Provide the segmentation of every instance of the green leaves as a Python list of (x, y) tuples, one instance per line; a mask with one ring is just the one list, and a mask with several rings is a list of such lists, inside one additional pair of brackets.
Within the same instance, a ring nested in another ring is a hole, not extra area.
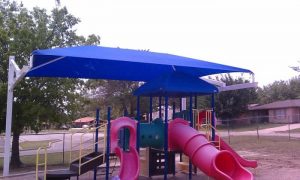
[[(14, 1), (2, 0), (0, 3), (0, 55), (1, 59), (0, 64), (0, 131), (4, 130), (4, 126), (6, 110), (6, 95), (8, 60), (9, 55), (14, 55), (17, 63), (21, 67), (27, 64), (31, 52), (36, 49), (41, 49), (57, 47), (73, 46), (87, 44), (100, 44), (100, 37), (95, 35), (91, 35), (87, 38), (77, 35), (74, 27), (81, 21), (68, 12), (67, 8), (56, 8), (52, 10), (51, 14), (47, 14), (47, 10), (36, 7), (32, 10), (28, 10)], [(13, 121), (12, 130), (14, 134), (14, 138), (18, 137), (25, 127), (29, 127), (36, 132), (41, 131), (41, 126), (47, 124), (49, 125), (65, 123), (77, 117), (82, 107), (82, 100), (79, 89), (82, 85), (82, 80), (75, 79), (27, 78), (23, 80), (15, 87), (14, 94), (15, 95), (14, 102)], [(19, 163), (18, 152), (17, 142), (13, 148), (12, 159), (16, 158), (14, 162)]]

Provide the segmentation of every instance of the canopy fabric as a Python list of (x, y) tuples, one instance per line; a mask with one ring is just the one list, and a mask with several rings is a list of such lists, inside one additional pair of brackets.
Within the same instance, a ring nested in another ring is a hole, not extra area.
[(181, 72), (194, 76), (204, 76), (214, 74), (236, 72), (247, 72), (252, 73), (250, 70), (224, 65), (200, 60), (179, 56), (168, 54), (151, 52), (147, 51), (105, 47), (95, 46), (80, 46), (76, 47), (59, 48), (40, 50), (36, 50), (32, 52), (32, 66), (26, 75), (28, 77), (51, 77), (74, 78), (103, 79), (118, 80), (141, 81), (148, 81), (157, 78), (163, 74), (169, 73), (174, 71)]
[(160, 96), (177, 97), (181, 97), (193, 95), (204, 95), (208, 94), (217, 93), (219, 89), (215, 86), (197, 77), (191, 76), (187, 74), (179, 72), (172, 72), (174, 73), (166, 74), (152, 81), (150, 81), (144, 84), (136, 90), (135, 89), (134, 95), (139, 96)]

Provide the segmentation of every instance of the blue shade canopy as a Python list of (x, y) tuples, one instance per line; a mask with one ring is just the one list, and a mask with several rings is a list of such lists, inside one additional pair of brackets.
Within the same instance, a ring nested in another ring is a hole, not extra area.
[(174, 71), (181, 72), (194, 76), (203, 76), (212, 74), (236, 72), (247, 72), (252, 73), (250, 70), (203, 61), (190, 58), (167, 54), (136, 50), (95, 46), (80, 46), (76, 47), (60, 48), (32, 51), (32, 67), (26, 75), (28, 77), (53, 77), (76, 78), (101, 79), (140, 81), (148, 81), (156, 78), (164, 74), (169, 73)]
[(162, 96), (177, 97), (181, 97), (193, 95), (203, 95), (210, 94), (218, 92), (218, 88), (211, 84), (197, 77), (191, 76), (187, 74), (179, 72), (172, 72), (174, 73), (167, 74), (160, 77), (152, 81), (150, 81), (144, 84), (136, 90), (135, 89), (134, 95), (139, 96)]

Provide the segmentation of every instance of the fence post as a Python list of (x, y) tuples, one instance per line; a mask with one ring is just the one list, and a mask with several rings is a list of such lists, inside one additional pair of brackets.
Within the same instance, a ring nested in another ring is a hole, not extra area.
[(62, 160), (63, 158), (63, 165), (65, 162), (65, 133), (63, 133), (63, 155)]
[(259, 143), (259, 127), (258, 120), (258, 116), (256, 116), (256, 125), (257, 129), (256, 127), (257, 131), (257, 140)]
[(289, 117), (291, 116), (288, 116), (288, 130), (289, 138), (289, 142), (291, 140), (290, 129), (290, 118)]
[(231, 141), (230, 138), (230, 130), (229, 123), (229, 119), (225, 120), (227, 121), (227, 125), (228, 135), (228, 139), (229, 145)]

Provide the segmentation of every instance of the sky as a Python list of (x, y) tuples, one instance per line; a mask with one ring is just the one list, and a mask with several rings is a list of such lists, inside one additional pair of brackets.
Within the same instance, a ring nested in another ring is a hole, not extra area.
[[(84, 0), (61, 0), (61, 6), (66, 6), (71, 14), (79, 18), (82, 22), (76, 26), (78, 35), (98, 34), (101, 38), (101, 46), (135, 49), (146, 49), (155, 52), (161, 52), (179, 55), (229, 65), (249, 69), (255, 73), (255, 79), (261, 87), (277, 80), (287, 80), (299, 74), (288, 67), (300, 65), (300, 19), (300, 0), (294, 0)], [(25, 7), (30, 8), (36, 6), (50, 10), (55, 6), (55, 0), (22, 0)]]

